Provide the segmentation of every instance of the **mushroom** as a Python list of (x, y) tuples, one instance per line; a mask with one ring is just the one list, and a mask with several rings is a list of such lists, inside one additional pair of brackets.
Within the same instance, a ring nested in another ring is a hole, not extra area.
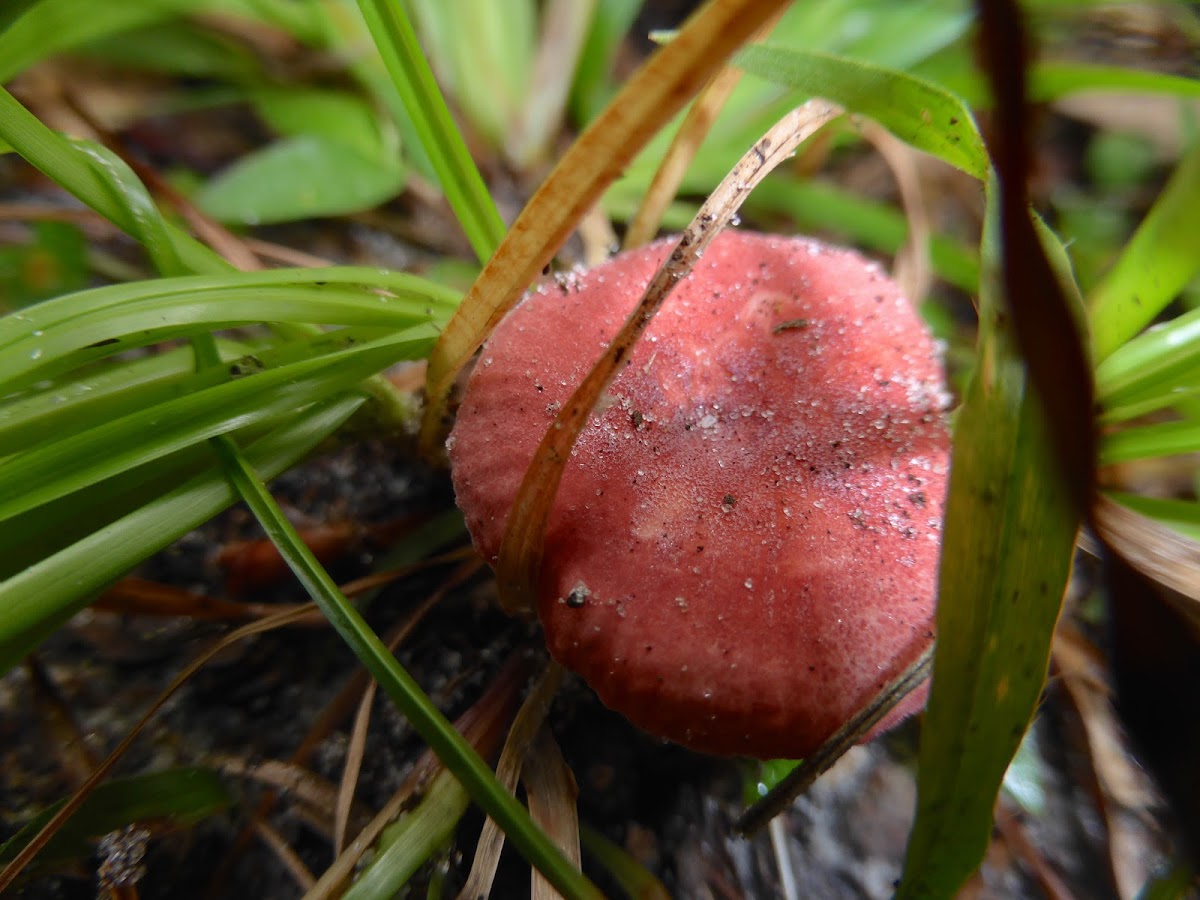
[[(799, 758), (811, 753), (922, 653), (931, 640), (950, 439), (942, 416), (950, 401), (935, 343), (907, 300), (874, 262), (812, 240), (728, 231), (716, 238), (692, 273), (676, 286), (593, 414), (569, 458), (548, 524), (537, 607), (551, 655), (583, 677), (605, 703), (650, 733), (714, 754)], [(672, 245), (659, 242), (537, 286), (497, 327), (475, 365), (448, 446), (456, 495), (478, 551), (495, 564), (515, 494), (542, 435), (634, 306)], [(907, 696), (872, 733), (888, 728), (923, 705), (926, 689)]]

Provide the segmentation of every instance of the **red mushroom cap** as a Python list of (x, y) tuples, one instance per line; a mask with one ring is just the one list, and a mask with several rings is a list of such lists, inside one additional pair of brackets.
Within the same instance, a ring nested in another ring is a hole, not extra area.
[[(675, 288), (586, 427), (567, 465), (547, 530), (538, 605), (550, 652), (583, 677), (605, 703), (651, 733), (712, 753), (799, 758), (812, 752), (920, 654), (932, 638), (941, 519), (949, 456), (944, 375), (932, 338), (896, 285), (859, 255), (808, 240), (728, 231), (717, 237), (691, 275)], [(661, 241), (534, 290), (494, 331), (472, 375), (449, 444), (455, 490), (478, 550), (494, 564), (516, 492), (541, 436), (636, 303), (672, 245)], [(920, 707), (925, 692), (916, 692), (883, 722), (886, 727)]]

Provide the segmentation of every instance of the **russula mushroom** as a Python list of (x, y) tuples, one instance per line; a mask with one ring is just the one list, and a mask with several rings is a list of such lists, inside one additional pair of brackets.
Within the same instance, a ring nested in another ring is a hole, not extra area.
[[(804, 239), (728, 231), (718, 236), (690, 275), (676, 286), (592, 416), (568, 461), (546, 532), (537, 608), (552, 656), (582, 676), (606, 704), (651, 733), (715, 754), (800, 758), (812, 752), (923, 652), (931, 639), (950, 440), (942, 416), (949, 400), (933, 339), (893, 282), (857, 254)], [(485, 347), (471, 377), (448, 445), (456, 494), (478, 551), (494, 564), (517, 488), (544, 432), (636, 303), (672, 245), (662, 241), (537, 287), (502, 321)], [(925, 702), (919, 690), (890, 713), (881, 726), (894, 724)]]

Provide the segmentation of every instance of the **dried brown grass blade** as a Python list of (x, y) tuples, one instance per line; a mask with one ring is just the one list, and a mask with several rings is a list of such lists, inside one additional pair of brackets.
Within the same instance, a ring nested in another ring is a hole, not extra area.
[(515, 221), (442, 334), (431, 355), (427, 380), (427, 407), (422, 425), (421, 445), (428, 458), (437, 458), (449, 391), (458, 372), (508, 310), (545, 267), (581, 219), (654, 133), (686, 103), (738, 47), (766, 20), (785, 5), (786, 0), (711, 0), (682, 27), (673, 41), (652, 56), (567, 151)]
[[(581, 866), (580, 833), (576, 802), (578, 789), (571, 770), (550, 730), (543, 724), (529, 749), (522, 771), (522, 780), (525, 785), (529, 810), (532, 818), (560, 848), (577, 869)], [(537, 869), (533, 869), (531, 875), (531, 900), (558, 900), (560, 895)]]
[[(439, 590), (432, 593), (386, 636), (387, 646), (394, 650), (451, 588), (474, 574), (484, 564), (470, 548), (463, 548), (405, 567), (366, 576), (342, 585), (342, 592), (349, 597), (358, 596), (415, 571), (447, 562), (463, 560), (464, 564)], [(348, 717), (370, 682), (367, 671), (360, 666), (322, 711), (290, 758), (292, 763), (301, 763), (308, 759), (323, 739)], [(207, 896), (222, 898), (225, 894), (224, 883), (236, 862), (250, 845), (253, 834), (252, 822), (239, 832), (225, 858), (215, 871), (208, 887)], [(275, 792), (266, 791), (260, 799), (252, 815), (252, 820), (266, 818), (279, 797)]]
[[(356, 713), (334, 810), (333, 842), (336, 856), (340, 855), (345, 847), (345, 839), (357, 783), (365, 750), (371, 709), (379, 685), (372, 679), (365, 688)], [(468, 559), (419, 605), (410, 614), (390, 635), (387, 644), (389, 650), (393, 651), (404, 642), (429, 611), (443, 600), (448, 593), (474, 575), (483, 564), (476, 556)]]
[(42, 664), (37, 654), (32, 654), (24, 661), (34, 699), (34, 708), (38, 711), (41, 726), (50, 740), (59, 767), (69, 784), (77, 785), (83, 783), (94, 770), (100, 761), (88, 741), (79, 721), (50, 672)]
[(543, 157), (549, 144), (560, 129), (575, 68), (588, 33), (597, 0), (548, 0), (542, 14), (542, 28), (530, 83), (530, 92), (505, 141), (505, 155), (518, 171), (526, 171)]
[(312, 822), (324, 834), (329, 835), (332, 831), (332, 821), (330, 813), (337, 795), (337, 788), (332, 782), (301, 764), (282, 760), (266, 760), (254, 763), (238, 756), (217, 756), (212, 759), (223, 773), (282, 791), (298, 804), (317, 813)]
[[(517, 781), (531, 743), (543, 724), (553, 698), (561, 684), (564, 672), (561, 666), (551, 661), (543, 671), (528, 693), (511, 726), (496, 769), (497, 778), (510, 793), (515, 792)], [(459, 895), (459, 900), (469, 900), (489, 896), (505, 838), (504, 834), (490, 817), (485, 822), (477, 846), (470, 873)]]
[(793, 152), (795, 147), (843, 112), (841, 108), (821, 100), (812, 100), (785, 116), (745, 154), (707, 200), (662, 267), (657, 271), (641, 300), (595, 365), (560, 410), (541, 442), (527, 470), (513, 506), (499, 556), (497, 574), (502, 605), (511, 613), (531, 608), (542, 557), (545, 529), (565, 464), (598, 399), (631, 355), (631, 350), (675, 285), (686, 277), (706, 247), (724, 227), (758, 183)]
[(296, 884), (302, 890), (308, 890), (315, 882), (315, 878), (304, 863), (279, 832), (264, 821), (259, 820), (254, 823), (256, 833), (273, 852)]
[[(349, 844), (304, 896), (304, 900), (330, 900), (341, 895), (343, 886), (350, 878), (363, 854), (374, 845), (384, 828), (397, 818), (414, 797), (443, 769), (432, 750), (426, 750), (401, 786), (385, 806)], [(454, 725), (485, 759), (493, 755), (516, 704), (518, 694), (530, 673), (530, 660), (527, 653), (512, 657), (484, 695), (455, 721)]]
[(377, 682), (371, 681), (364, 691), (356, 713), (347, 748), (346, 759), (334, 807), (333, 842), (335, 858), (345, 850), (345, 841), (357, 784), (366, 747), (372, 708), (377, 690)]
[[(627, 228), (623, 244), (626, 249), (637, 247), (650, 242), (658, 231), (665, 211), (673, 199), (691, 163), (708, 133), (742, 76), (742, 69), (725, 65), (705, 86), (688, 111), (657, 169), (649, 186)], [(749, 43), (766, 37), (778, 21), (782, 11), (778, 11), (751, 36)]]
[(924, 199), (916, 151), (877, 123), (867, 120), (860, 125), (861, 133), (875, 148), (890, 169), (897, 184), (908, 225), (908, 233), (904, 244), (896, 254), (894, 277), (906, 297), (915, 304), (920, 302), (930, 288), (932, 281), (932, 270), (929, 251), (931, 228), (927, 206)]
[(1175, 592), (1174, 605), (1196, 628), (1200, 629), (1200, 546), (1172, 529), (1103, 495), (1096, 497), (1092, 510), (1095, 528), (1107, 547), (1121, 556), (1134, 568), (1157, 583)]
[(1156, 799), (1147, 774), (1134, 762), (1116, 715), (1103, 663), (1098, 652), (1070, 624), (1062, 623), (1054, 636), (1053, 657), (1061, 682), (1082, 723), (1085, 747), (1095, 777), (1097, 802), (1107, 833), (1109, 872), (1116, 895), (1124, 900), (1132, 900), (1151, 876), (1150, 861), (1144, 851), (1146, 840), (1143, 827), (1136, 824), (1140, 816), (1147, 816)]

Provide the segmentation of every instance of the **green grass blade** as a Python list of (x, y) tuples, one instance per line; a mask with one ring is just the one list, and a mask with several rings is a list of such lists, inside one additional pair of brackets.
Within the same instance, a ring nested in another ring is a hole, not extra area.
[(577, 123), (586, 123), (599, 114), (616, 90), (610, 76), (613, 61), (622, 40), (633, 23), (642, 4), (641, 0), (605, 0), (596, 4), (588, 35), (582, 50), (569, 100), (570, 111)]
[(1200, 207), (1200, 141), (1195, 141), (1182, 160), (1159, 197), (1113, 267), (1093, 290), (1088, 300), (1095, 358), (1102, 362), (1153, 320), (1200, 270), (1200, 229), (1197, 225), (1197, 211)]
[[(25, 569), (0, 584), (0, 674), (8, 670), (89, 601), (94, 594), (141, 562), (239, 499), (220, 471), (214, 467), (57, 553)], [(334, 398), (248, 446), (245, 451), (248, 461), (266, 477), (274, 477), (295, 463), (344, 422), (364, 402), (361, 395)]]
[(1200, 308), (1179, 316), (1163, 325), (1150, 330), (1126, 342), (1105, 359), (1097, 368), (1096, 378), (1098, 397), (1108, 413), (1121, 407), (1141, 403), (1152, 397), (1171, 394), (1200, 386)]
[[(126, 167), (114, 164), (112, 155), (76, 144), (50, 130), (28, 111), (4, 88), (0, 86), (0, 139), (8, 144), (32, 165), (65, 190), (136, 239), (158, 241), (160, 237), (159, 222), (170, 246), (170, 251), (186, 271), (203, 272), (228, 271), (231, 267), (209, 249), (170, 223), (163, 223), (160, 215), (151, 202), (148, 209), (140, 198), (147, 197), (144, 188)], [(156, 250), (164, 256), (168, 251), (159, 246)], [(140, 222), (138, 216), (144, 214), (147, 220)]]
[(988, 169), (987, 154), (971, 113), (961, 99), (940, 87), (903, 72), (891, 70), (860, 61), (819, 52), (798, 50), (768, 45), (746, 47), (735, 59), (738, 66), (759, 77), (813, 96), (819, 96), (842, 105), (850, 112), (867, 115), (915, 148), (931, 154), (977, 178), (985, 179)]
[(426, 325), (363, 344), (355, 335), (331, 335), (336, 347), (344, 341), (350, 346), (238, 377), (231, 376), (226, 365), (216, 371), (219, 383), (132, 413), (6, 460), (0, 467), (0, 522), (43, 504), (196, 443), (317, 402), (334, 393), (345, 390), (398, 360), (417, 358), (430, 350), (438, 332)]
[(359, 0), (360, 8), (394, 84), (428, 154), (447, 199), (480, 261), (487, 261), (503, 238), (505, 226), (453, 120), (402, 6), (394, 0)]
[(0, 319), (0, 389), (6, 392), (136, 347), (201, 331), (264, 322), (301, 324), (356, 325), (400, 329), (426, 322), (443, 323), (457, 304), (458, 293), (414, 276), (366, 268), (342, 268), (321, 270), (283, 270), (163, 279), (109, 286), (55, 298)]
[(983, 248), (985, 278), (981, 292), (980, 363), (956, 419), (954, 451), (944, 533), (937, 621), (938, 635), (931, 698), (922, 731), (918, 773), (917, 813), (898, 898), (952, 897), (981, 860), (991, 837), (995, 801), (1006, 770), (1035, 711), (1046, 674), (1051, 639), (1069, 571), (1077, 526), (1068, 489), (1058, 474), (1054, 451), (1042, 409), (1026, 382), (1025, 370), (1000, 293), (997, 211), (993, 189)]
[[(142, 507), (153, 503), (189, 480), (207, 474), (219, 477), (211, 450), (203, 442), (158, 459), (36, 508), (5, 522), (0, 529), (0, 580), (11, 577), (135, 513)], [(291, 412), (238, 431), (237, 439), (246, 446), (314, 411), (310, 408), (297, 413)]]
[[(97, 367), (90, 367), (80, 374), (52, 382), (42, 389), (0, 404), (0, 457), (30, 449), (38, 445), (119, 417), (191, 391), (194, 377), (193, 356), (189, 349), (180, 347), (137, 359), (124, 359)], [(223, 340), (220, 344), (222, 360), (232, 364), (251, 353), (253, 345)]]
[(438, 6), (442, 15), (448, 18), (448, 30), (453, 36), (449, 49), (455, 69), (455, 95), (464, 113), (493, 147), (502, 147), (529, 95), (531, 67), (534, 58), (537, 33), (537, 5), (531, 0), (507, 0), (503, 4), (491, 0), (443, 0)]
[(394, 897), (420, 867), (441, 847), (449, 841), (468, 806), (470, 797), (453, 774), (443, 769), (422, 792), (419, 804), (403, 813), (398, 821), (393, 823), (381, 839), (381, 843), (387, 842), (387, 847), (377, 854), (354, 883), (342, 894), (342, 900), (371, 900)]
[(579, 873), (531, 819), (527, 810), (509, 795), (477, 752), (437, 709), (338, 588), (280, 510), (262, 482), (226, 439), (220, 438), (214, 442), (226, 471), (289, 567), (335, 629), (399, 709), (476, 802), (503, 829), (509, 841), (567, 898), (599, 898), (599, 892)]
[(1124, 429), (1105, 436), (1101, 444), (1100, 458), (1103, 464), (1113, 464), (1143, 459), (1200, 452), (1200, 422), (1192, 420), (1159, 423)]
[(1200, 79), (1148, 70), (1079, 62), (1046, 61), (1036, 64), (1031, 72), (1030, 87), (1031, 100), (1042, 102), (1050, 102), (1072, 94), (1084, 91), (1113, 91), (1171, 95), (1181, 97), (1200, 97)]

